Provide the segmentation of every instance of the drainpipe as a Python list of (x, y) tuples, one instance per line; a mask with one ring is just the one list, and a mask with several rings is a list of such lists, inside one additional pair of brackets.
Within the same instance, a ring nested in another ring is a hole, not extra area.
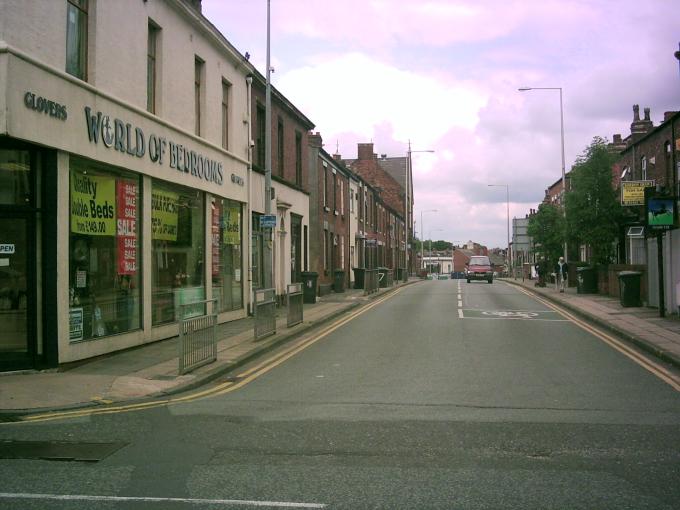
[(252, 220), (252, 156), (253, 152), (252, 137), (252, 123), (251, 119), (252, 111), (252, 76), (246, 77), (247, 91), (247, 111), (246, 116), (248, 141), (247, 139), (248, 151), (247, 188), (248, 197), (246, 211), (247, 211), (244, 223), (247, 227), (246, 232), (247, 238), (245, 241), (245, 250), (242, 252), (246, 254), (247, 280), (247, 289), (248, 295), (247, 300), (248, 306), (248, 310), (252, 312), (251, 303), (253, 293), (252, 282), (252, 256), (251, 252), (252, 226), (251, 222)]

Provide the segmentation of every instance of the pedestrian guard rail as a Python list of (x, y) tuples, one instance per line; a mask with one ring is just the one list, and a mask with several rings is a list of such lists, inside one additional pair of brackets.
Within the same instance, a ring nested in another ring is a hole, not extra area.
[(303, 284), (300, 283), (287, 284), (286, 302), (287, 300), (287, 327), (291, 327), (303, 322)]
[(260, 289), (254, 291), (254, 337), (256, 341), (271, 335), (276, 334), (276, 292), (274, 288), (268, 289)]
[(379, 274), (377, 269), (366, 269), (364, 273), (364, 294), (371, 294), (377, 292), (379, 287)]
[(179, 343), (178, 370), (180, 375), (185, 374), (199, 367), (215, 361), (217, 356), (216, 339), (217, 313), (217, 299), (210, 299), (178, 305), (177, 313), (179, 328)]

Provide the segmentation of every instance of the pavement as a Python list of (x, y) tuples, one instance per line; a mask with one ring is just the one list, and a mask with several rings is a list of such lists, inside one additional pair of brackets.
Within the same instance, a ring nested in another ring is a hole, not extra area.
[(545, 287), (535, 287), (536, 280), (504, 278), (505, 282), (522, 287), (604, 329), (669, 363), (680, 368), (680, 318), (676, 315), (661, 317), (657, 308), (643, 307), (623, 307), (620, 303), (620, 299), (598, 294), (578, 294), (575, 287), (568, 288), (561, 294), (554, 285), (549, 284)]
[(0, 422), (3, 414), (11, 416), (36, 412), (43, 412), (90, 407), (162, 397), (196, 388), (228, 373), (271, 350), (345, 314), (354, 309), (401, 287), (421, 281), (415, 277), (406, 282), (398, 282), (393, 287), (379, 289), (377, 293), (365, 295), (363, 289), (347, 289), (342, 293), (332, 293), (318, 298), (316, 303), (303, 305), (303, 323), (287, 328), (286, 307), (278, 307), (276, 334), (256, 341), (254, 337), (254, 318), (248, 317), (218, 325), (217, 360), (181, 376), (178, 369), (178, 336), (165, 340), (95, 358), (84, 362), (41, 371), (0, 372)]
[[(412, 279), (367, 296), (363, 290), (349, 289), (342, 293), (334, 293), (318, 298), (317, 303), (304, 305), (304, 322), (289, 329), (286, 324), (285, 308), (278, 308), (277, 334), (258, 341), (254, 339), (254, 319), (249, 317), (218, 325), (217, 360), (184, 375), (178, 374), (177, 337), (100, 357), (83, 363), (49, 370), (0, 373), (0, 414), (12, 415), (87, 407), (134, 401), (180, 393), (203, 385), (234, 370), (259, 356), (389, 292), (421, 280)], [(596, 294), (577, 294), (575, 287), (560, 294), (554, 286), (536, 287), (534, 280), (501, 279), (510, 284), (522, 287), (617, 335), (673, 365), (680, 368), (680, 320), (677, 316), (660, 318), (657, 309), (642, 307), (622, 308), (618, 299)]]

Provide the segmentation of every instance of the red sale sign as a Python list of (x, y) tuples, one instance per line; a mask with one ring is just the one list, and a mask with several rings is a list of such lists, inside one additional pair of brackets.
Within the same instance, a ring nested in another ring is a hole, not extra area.
[(136, 275), (137, 251), (136, 220), (137, 208), (137, 184), (133, 181), (117, 180), (116, 185), (116, 197), (117, 211), (116, 228), (118, 248), (118, 275)]

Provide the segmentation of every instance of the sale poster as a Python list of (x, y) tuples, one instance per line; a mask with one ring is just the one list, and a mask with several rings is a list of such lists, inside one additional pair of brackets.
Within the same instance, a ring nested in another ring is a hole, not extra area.
[(118, 180), (116, 184), (117, 223), (118, 267), (118, 275), (134, 275), (137, 271), (137, 245), (136, 224), (137, 216), (137, 185), (134, 181)]
[(215, 276), (219, 275), (220, 271), (220, 209), (218, 205), (214, 204), (212, 211), (212, 231), (211, 229), (212, 237), (212, 275)]

